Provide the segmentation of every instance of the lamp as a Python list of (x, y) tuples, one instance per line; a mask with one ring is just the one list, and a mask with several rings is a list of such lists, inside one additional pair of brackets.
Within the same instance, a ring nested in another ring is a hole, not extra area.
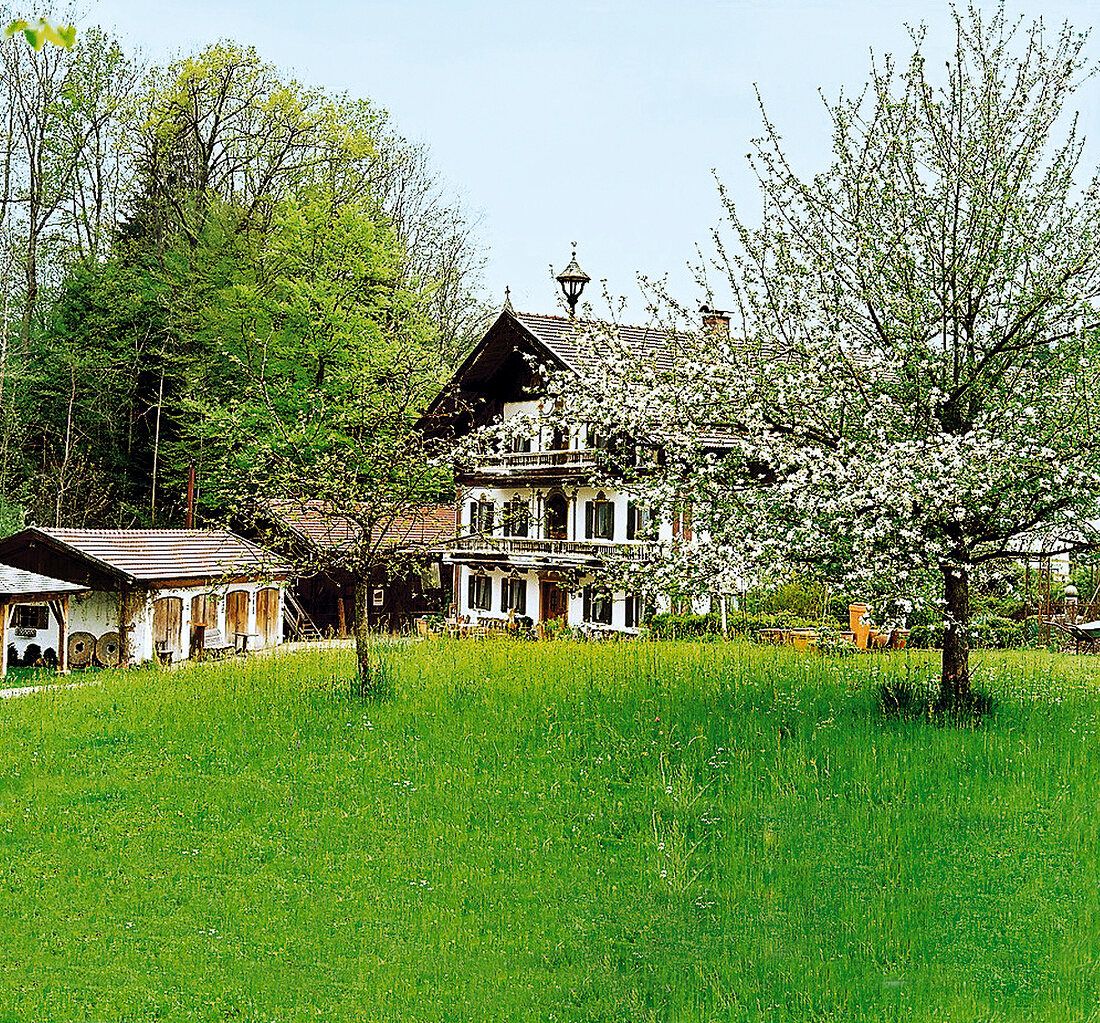
[(586, 284), (590, 281), (590, 277), (580, 268), (576, 260), (576, 242), (573, 242), (573, 250), (571, 262), (556, 279), (560, 285), (569, 307), (571, 318), (575, 316), (575, 307)]

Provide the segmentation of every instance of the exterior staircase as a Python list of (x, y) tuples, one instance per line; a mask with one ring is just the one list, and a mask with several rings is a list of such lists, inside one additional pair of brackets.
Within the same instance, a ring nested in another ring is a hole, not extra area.
[(324, 638), (319, 628), (312, 620), (301, 605), (297, 597), (287, 588), (284, 592), (284, 620), (286, 634), (297, 641), (304, 642), (320, 641)]

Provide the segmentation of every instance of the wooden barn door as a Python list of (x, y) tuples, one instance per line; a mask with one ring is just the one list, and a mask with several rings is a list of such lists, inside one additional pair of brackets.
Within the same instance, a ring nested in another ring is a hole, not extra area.
[(279, 590), (273, 587), (259, 590), (256, 595), (256, 632), (260, 635), (259, 643), (263, 646), (269, 646), (274, 645), (278, 637), (279, 613)]
[(191, 657), (202, 657), (206, 646), (208, 631), (216, 629), (218, 625), (218, 595), (213, 593), (194, 596), (191, 601), (190, 636), (189, 644)]
[(239, 590), (228, 593), (226, 600), (226, 638), (228, 642), (232, 642), (236, 634), (247, 635), (249, 631), (249, 591)]
[(153, 629), (154, 649), (163, 652), (169, 651), (178, 656), (182, 653), (182, 645), (183, 599), (176, 597), (164, 597), (153, 602)]
[(191, 603), (191, 623), (204, 625), (209, 628), (216, 628), (218, 624), (218, 594), (204, 594), (193, 597)]

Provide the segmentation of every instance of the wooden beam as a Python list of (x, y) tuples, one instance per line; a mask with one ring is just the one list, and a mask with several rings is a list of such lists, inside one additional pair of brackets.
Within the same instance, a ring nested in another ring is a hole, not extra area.
[(58, 674), (68, 674), (68, 657), (67, 652), (69, 607), (70, 599), (68, 595), (62, 597), (59, 603), (58, 646)]
[(7, 641), (7, 627), (9, 618), (10, 604), (6, 603), (0, 603), (0, 678), (6, 676), (8, 666)]
[(121, 667), (128, 667), (130, 662), (129, 639), (129, 630), (127, 616), (128, 592), (125, 587), (120, 587), (119, 606), (119, 663)]

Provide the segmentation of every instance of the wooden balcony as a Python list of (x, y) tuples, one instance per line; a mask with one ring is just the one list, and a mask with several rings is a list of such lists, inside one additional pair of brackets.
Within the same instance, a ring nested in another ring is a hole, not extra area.
[(649, 545), (644, 543), (619, 543), (607, 541), (547, 539), (470, 535), (457, 537), (447, 545), (447, 554), (473, 554), (515, 556), (524, 556), (539, 559), (557, 559), (577, 563), (596, 563), (612, 553), (620, 557), (625, 556), (635, 560), (645, 559)]
[(477, 457), (475, 463), (476, 468), (489, 471), (547, 469), (552, 468), (596, 468), (604, 452), (598, 449), (567, 449), (542, 451), (483, 454)]

